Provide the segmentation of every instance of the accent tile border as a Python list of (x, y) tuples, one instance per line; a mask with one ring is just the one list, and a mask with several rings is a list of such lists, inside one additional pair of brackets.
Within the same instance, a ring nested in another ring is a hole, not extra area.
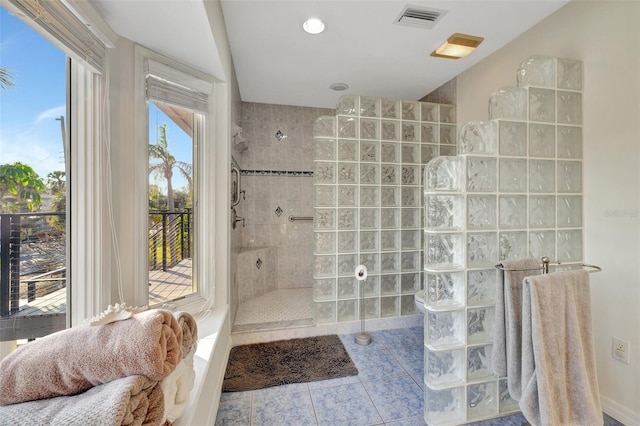
[(313, 177), (314, 173), (313, 171), (291, 171), (269, 170), (242, 170), (241, 173), (242, 176), (278, 176), (301, 177)]

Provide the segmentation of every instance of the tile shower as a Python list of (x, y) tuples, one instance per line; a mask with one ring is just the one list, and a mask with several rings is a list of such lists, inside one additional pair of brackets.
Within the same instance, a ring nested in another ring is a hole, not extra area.
[(367, 319), (396, 317), (415, 314), (414, 294), (421, 289), (422, 265), (422, 167), (433, 158), (442, 155), (456, 155), (456, 111), (453, 105), (346, 95), (338, 101), (335, 115), (320, 117), (315, 122), (313, 133), (315, 140), (314, 165), (314, 239), (313, 293), (317, 324), (352, 321), (360, 319), (359, 290), (354, 274), (356, 265), (363, 264), (368, 268), (368, 277), (364, 284), (364, 315)]
[(535, 56), (524, 61), (517, 71), (517, 87), (508, 87), (497, 91), (489, 98), (489, 120), (468, 122), (462, 126), (458, 137), (459, 155), (436, 158), (427, 165), (425, 175), (425, 254), (424, 263), (426, 296), (425, 335), (425, 421), (433, 425), (458, 424), (494, 417), (519, 410), (517, 402), (509, 397), (505, 378), (496, 378), (491, 371), (491, 356), (497, 271), (494, 266), (499, 260), (543, 256), (569, 264), (582, 261), (582, 63), (578, 61)]
[(244, 226), (239, 222), (234, 232), (238, 241), (238, 262), (234, 289), (231, 303), (235, 306), (277, 290), (286, 289), (309, 289), (309, 294), (312, 286), (312, 222), (288, 222), (288, 216), (311, 216), (313, 207), (311, 194), (313, 189), (313, 123), (318, 116), (334, 113), (332, 109), (315, 108), (242, 102), (238, 114), (241, 139), (246, 148), (233, 153), (241, 168), (241, 184), (245, 197), (237, 207), (238, 215), (245, 219)]

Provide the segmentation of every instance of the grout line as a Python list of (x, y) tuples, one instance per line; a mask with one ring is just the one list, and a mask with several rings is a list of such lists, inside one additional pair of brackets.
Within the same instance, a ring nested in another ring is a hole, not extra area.
[(311, 403), (312, 409), (314, 416), (316, 424), (317, 425), (319, 425), (320, 424), (317, 412), (311, 393), (311, 389), (308, 383), (307, 384), (307, 389)]

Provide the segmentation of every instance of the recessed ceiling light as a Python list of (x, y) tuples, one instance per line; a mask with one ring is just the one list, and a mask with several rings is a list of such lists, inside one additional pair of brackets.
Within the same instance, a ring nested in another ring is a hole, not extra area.
[(431, 53), (431, 56), (452, 59), (458, 59), (468, 55), (475, 50), (484, 39), (485, 38), (464, 34), (456, 33), (451, 36), (439, 47)]
[(317, 18), (308, 18), (303, 24), (303, 28), (307, 33), (312, 34), (318, 34), (322, 33), (325, 29), (325, 24), (321, 19)]
[(349, 86), (347, 84), (343, 83), (334, 83), (329, 86), (331, 90), (338, 91), (343, 91), (347, 89), (348, 89)]

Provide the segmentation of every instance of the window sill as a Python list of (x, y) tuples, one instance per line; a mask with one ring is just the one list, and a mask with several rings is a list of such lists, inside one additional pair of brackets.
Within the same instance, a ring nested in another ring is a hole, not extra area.
[[(208, 424), (214, 418), (218, 405), (221, 381), (224, 377), (225, 367), (230, 347), (230, 334), (228, 330), (228, 306), (211, 309), (205, 317), (197, 319), (199, 339), (194, 359), (195, 381), (190, 396), (190, 401), (181, 417), (175, 421), (174, 425), (178, 426), (200, 424)], [(192, 304), (181, 306), (181, 310), (185, 311)], [(201, 395), (206, 397), (201, 402)]]

